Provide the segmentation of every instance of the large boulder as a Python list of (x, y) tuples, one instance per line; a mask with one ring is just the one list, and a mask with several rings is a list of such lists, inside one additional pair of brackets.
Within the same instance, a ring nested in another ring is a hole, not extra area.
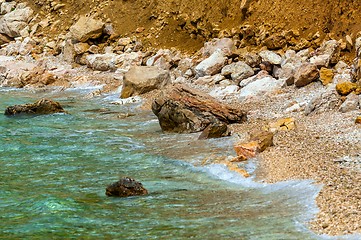
[(122, 178), (118, 181), (110, 185), (106, 188), (106, 195), (108, 196), (123, 197), (135, 196), (140, 195), (144, 195), (148, 194), (148, 191), (143, 187), (142, 183), (138, 182), (137, 181), (133, 179), (128, 177), (123, 177), (125, 178)]
[(72, 26), (70, 28), (70, 32), (75, 40), (79, 41), (80, 42), (85, 42), (89, 39), (95, 39), (101, 36), (103, 31), (104, 25), (103, 21), (92, 19), (94, 18), (89, 17), (81, 16), (77, 22)]
[(121, 94), (121, 98), (127, 98), (132, 96), (146, 93), (153, 90), (161, 88), (169, 84), (171, 80), (170, 76), (169, 71), (161, 69), (157, 67), (153, 66), (135, 66), (130, 68), (130, 70), (125, 74), (124, 79), (123, 86)]
[(278, 80), (270, 76), (267, 76), (262, 78), (251, 82), (241, 89), (239, 97), (242, 99), (249, 97), (251, 97), (263, 95), (267, 93), (275, 92), (276, 90), (281, 89), (284, 84), (284, 81), (280, 80)]
[(30, 7), (27, 7), (23, 8), (17, 8), (14, 10), (6, 14), (2, 17), (0, 19), (0, 33), (12, 38), (21, 36), (21, 31), (26, 27), (27, 27), (28, 23), (31, 19), (32, 13), (33, 15), (33, 11)]
[(246, 121), (246, 113), (239, 109), (233, 108), (221, 103), (209, 95), (181, 84), (177, 84), (162, 92), (154, 101), (152, 105), (152, 110), (158, 118), (161, 127), (163, 131), (182, 133), (198, 132), (203, 130), (212, 123), (222, 122), (227, 124), (234, 123), (241, 123)]
[(34, 115), (43, 114), (64, 113), (65, 113), (65, 111), (58, 102), (55, 102), (51, 100), (43, 98), (32, 104), (16, 105), (7, 107), (5, 111), (5, 115), (12, 116), (22, 114), (27, 114)]

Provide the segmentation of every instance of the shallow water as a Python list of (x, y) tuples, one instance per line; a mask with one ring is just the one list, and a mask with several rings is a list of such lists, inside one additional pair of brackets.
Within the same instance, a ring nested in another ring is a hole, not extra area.
[[(210, 165), (202, 167), (199, 164), (202, 159), (212, 154), (231, 154), (232, 139), (228, 138), (219, 140), (196, 141), (196, 135), (162, 134), (155, 116), (148, 112), (141, 112), (130, 106), (114, 106), (109, 103), (114, 96), (106, 98), (89, 100), (81, 97), (84, 92), (76, 91), (68, 91), (60, 93), (30, 93), (25, 91), (0, 89), (0, 110), (9, 105), (32, 102), (44, 96), (59, 101), (70, 114), (59, 114), (30, 117), (6, 117), (0, 114), (0, 210), (0, 239), (172, 239), (316, 239), (320, 238), (307, 229), (306, 222), (313, 217), (316, 210), (314, 198), (320, 189), (307, 181), (297, 181), (268, 185), (254, 182), (229, 171), (223, 165)], [(125, 198), (110, 198), (105, 196), (105, 189), (107, 185), (117, 180), (119, 176), (130, 176), (142, 182), (151, 194), (146, 196)], [(129, 111), (137, 115), (122, 120), (118, 117)]]

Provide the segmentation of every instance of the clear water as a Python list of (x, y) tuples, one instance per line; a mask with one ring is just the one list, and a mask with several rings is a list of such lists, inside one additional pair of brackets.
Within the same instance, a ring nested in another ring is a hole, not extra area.
[[(229, 171), (223, 165), (211, 165), (202, 167), (198, 164), (204, 157), (222, 152), (225, 156), (231, 152), (231, 139), (204, 141), (196, 141), (196, 135), (163, 134), (160, 130), (157, 120), (150, 112), (141, 112), (129, 106), (116, 106), (109, 104), (113, 97), (89, 100), (81, 97), (83, 93), (79, 91), (70, 91), (59, 93), (32, 93), (16, 90), (0, 89), (0, 110), (9, 105), (32, 102), (42, 97), (49, 97), (60, 102), (70, 114), (58, 114), (42, 116), (9, 118), (0, 114), (0, 239), (202, 239), (316, 239), (320, 238), (307, 229), (306, 222), (313, 216), (316, 210), (314, 200), (319, 188), (306, 181), (300, 182), (291, 182), (268, 185), (253, 182)], [(116, 180), (121, 176), (130, 176), (140, 181), (151, 192), (147, 196), (124, 198), (110, 198), (105, 196), (105, 187)], [(117, 116), (127, 112), (133, 112), (137, 115), (122, 120)]]

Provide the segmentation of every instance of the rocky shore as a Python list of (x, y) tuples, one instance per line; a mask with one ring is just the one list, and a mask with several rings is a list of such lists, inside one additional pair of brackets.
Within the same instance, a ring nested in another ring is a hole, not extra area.
[[(285, 32), (282, 38), (266, 38), (262, 40), (249, 26), (241, 26), (240, 30), (226, 35), (221, 31), (217, 37), (209, 39), (200, 50), (192, 55), (176, 49), (157, 49), (149, 47), (136, 37), (122, 37), (117, 35), (110, 20), (87, 15), (76, 17), (70, 28), (55, 39), (46, 39), (44, 30), (49, 24), (46, 19), (40, 19), (31, 6), (21, 2), (0, 0), (0, 87), (12, 87), (38, 91), (49, 89), (60, 92), (67, 88), (97, 86), (96, 90), (83, 97), (90, 98), (113, 92), (119, 92), (120, 99), (116, 103), (122, 105), (143, 99), (143, 108), (150, 110), (153, 103), (153, 110), (158, 116), (167, 101), (167, 112), (161, 117), (175, 120), (162, 125), (163, 130), (171, 130), (182, 125), (179, 121), (187, 119), (184, 129), (172, 132), (201, 132), (212, 124), (228, 130), (238, 142), (247, 143), (254, 130), (272, 132), (273, 143), (257, 152), (258, 166), (255, 176), (260, 181), (274, 182), (292, 179), (312, 179), (324, 186), (317, 199), (320, 211), (315, 220), (311, 222), (311, 228), (318, 233), (337, 235), (361, 233), (361, 126), (360, 121), (361, 109), (361, 40), (359, 36), (334, 39), (330, 35), (321, 41), (316, 32), (310, 39), (299, 38), (296, 31)], [(229, 168), (246, 176), (250, 175), (238, 165), (238, 160), (247, 160), (239, 157), (236, 162), (233, 157), (222, 160)], [(165, 94), (165, 90), (181, 86), (176, 94)], [(264, 47), (248, 48), (258, 42), (264, 43)], [(54, 12), (65, 6), (53, 4)], [(229, 118), (235, 111), (238, 121)], [(244, 146), (247, 151), (253, 151), (249, 144)], [(173, 107), (187, 105), (187, 110)], [(218, 136), (227, 136), (224, 131)], [(159, 100), (159, 93), (165, 96)]]

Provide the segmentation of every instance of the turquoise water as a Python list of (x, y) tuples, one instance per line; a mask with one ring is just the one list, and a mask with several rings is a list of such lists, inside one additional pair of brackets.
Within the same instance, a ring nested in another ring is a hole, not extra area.
[[(149, 112), (143, 112), (131, 106), (116, 106), (109, 104), (115, 96), (90, 100), (83, 98), (84, 92), (78, 91), (68, 91), (60, 93), (30, 92), (0, 89), (0, 110), (3, 111), (9, 105), (32, 102), (42, 97), (49, 97), (60, 102), (70, 114), (58, 114), (42, 116), (9, 118), (0, 114), (0, 239), (205, 239), (315, 239), (319, 238), (307, 229), (307, 222), (315, 213), (314, 197), (320, 189), (307, 182), (291, 182), (268, 185), (254, 182), (229, 171), (222, 165), (199, 166), (200, 161), (211, 154), (232, 154), (230, 137), (220, 140), (196, 141), (196, 135), (163, 134), (155, 117)], [(124, 198), (110, 198), (105, 196), (105, 187), (116, 180), (121, 176), (129, 176), (141, 181), (150, 192), (147, 196)], [(118, 117), (129, 112), (136, 115), (125, 119)]]

